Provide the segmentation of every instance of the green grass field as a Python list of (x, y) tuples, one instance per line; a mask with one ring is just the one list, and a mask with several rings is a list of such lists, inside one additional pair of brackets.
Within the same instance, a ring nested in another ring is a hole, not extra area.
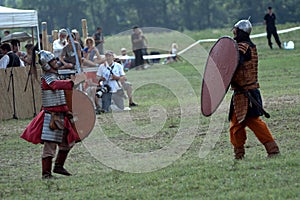
[[(272, 159), (267, 159), (265, 150), (249, 129), (245, 159), (241, 161), (234, 160), (232, 147), (229, 140), (227, 115), (231, 92), (229, 91), (217, 113), (210, 118), (202, 117), (200, 110), (200, 94), (202, 74), (207, 55), (212, 43), (197, 46), (182, 56), (182, 61), (168, 65), (156, 64), (145, 70), (131, 70), (126, 74), (134, 89), (134, 99), (140, 105), (128, 112), (97, 115), (96, 125), (90, 136), (73, 147), (65, 166), (74, 176), (68, 177), (56, 175), (57, 179), (41, 180), (41, 159), (42, 145), (33, 145), (19, 138), (19, 136), (31, 120), (14, 120), (0, 121), (0, 199), (142, 199), (300, 199), (300, 173), (299, 166), (300, 160), (299, 135), (300, 95), (300, 44), (299, 31), (280, 35), (281, 41), (293, 40), (296, 46), (295, 50), (280, 50), (274, 45), (273, 51), (268, 48), (266, 38), (252, 39), (257, 44), (259, 56), (259, 80), (266, 110), (271, 114), (271, 119), (265, 119), (281, 150), (281, 155)], [(175, 33), (177, 41), (184, 40), (183, 44), (179, 43), (179, 47), (187, 46), (194, 40), (209, 38), (217, 38), (224, 35), (231, 35), (230, 30), (208, 30), (195, 33), (187, 33), (188, 37)], [(162, 42), (149, 33), (149, 40), (157, 49), (161, 49)], [(263, 32), (263, 27), (254, 27), (254, 33)], [(281, 29), (296, 26), (288, 24), (277, 26)], [(112, 49), (119, 49), (118, 45), (106, 43)], [(161, 35), (157, 38), (166, 37), (173, 41), (172, 35)]]

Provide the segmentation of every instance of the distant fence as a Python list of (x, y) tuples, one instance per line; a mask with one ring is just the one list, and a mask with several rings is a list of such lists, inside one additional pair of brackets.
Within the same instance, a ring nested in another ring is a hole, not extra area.
[[(41, 105), (41, 96), (40, 75), (40, 71), (38, 71), (38, 80), (36, 80), (33, 75), (32, 78), (33, 80), (31, 85), (31, 76), (28, 77), (28, 74), (30, 67), (12, 67), (14, 68), (0, 69), (0, 87), (1, 91), (0, 102), (0, 120), (4, 120), (11, 119), (15, 117), (19, 119), (33, 118), (35, 111), (37, 115), (40, 111)], [(24, 91), (26, 84), (28, 78), (28, 81), (26, 91)], [(12, 78), (13, 76), (14, 90), (13, 91)], [(13, 99), (13, 92), (15, 97)]]

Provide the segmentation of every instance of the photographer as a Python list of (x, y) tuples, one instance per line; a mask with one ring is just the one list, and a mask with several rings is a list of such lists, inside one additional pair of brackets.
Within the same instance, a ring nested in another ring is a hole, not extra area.
[(102, 110), (105, 112), (109, 112), (110, 107), (111, 105), (111, 101), (113, 100), (115, 105), (121, 110), (124, 110), (124, 94), (123, 90), (119, 81), (125, 74), (122, 65), (116, 62), (114, 62), (114, 53), (111, 51), (106, 51), (105, 55), (106, 61), (106, 62), (100, 65), (97, 72), (97, 76), (99, 79), (99, 84), (102, 80), (104, 86), (107, 85), (110, 87), (109, 91), (102, 94)]

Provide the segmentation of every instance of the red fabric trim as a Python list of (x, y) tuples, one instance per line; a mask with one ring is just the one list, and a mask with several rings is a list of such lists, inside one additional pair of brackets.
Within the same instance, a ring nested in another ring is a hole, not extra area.
[(44, 111), (41, 111), (29, 124), (21, 135), (20, 137), (25, 140), (34, 144), (38, 144), (42, 142), (41, 139), (42, 130), (43, 126), (44, 116)]
[[(41, 111), (29, 124), (21, 135), (20, 137), (25, 140), (34, 144), (38, 144), (42, 142), (41, 138), (43, 125), (44, 119), (44, 111)], [(69, 121), (67, 117), (65, 117), (64, 120), (64, 126), (69, 132), (67, 136), (68, 143), (77, 142), (81, 140), (79, 136), (72, 126), (71, 122)]]

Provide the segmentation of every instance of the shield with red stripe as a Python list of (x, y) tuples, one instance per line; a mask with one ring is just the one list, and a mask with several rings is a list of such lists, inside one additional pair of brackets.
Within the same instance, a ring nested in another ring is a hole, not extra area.
[(204, 116), (209, 116), (213, 114), (221, 103), (228, 90), (230, 83), (238, 64), (239, 56), (237, 44), (232, 38), (228, 37), (222, 37), (216, 42), (210, 51), (206, 64), (202, 82), (201, 101), (201, 111)]

